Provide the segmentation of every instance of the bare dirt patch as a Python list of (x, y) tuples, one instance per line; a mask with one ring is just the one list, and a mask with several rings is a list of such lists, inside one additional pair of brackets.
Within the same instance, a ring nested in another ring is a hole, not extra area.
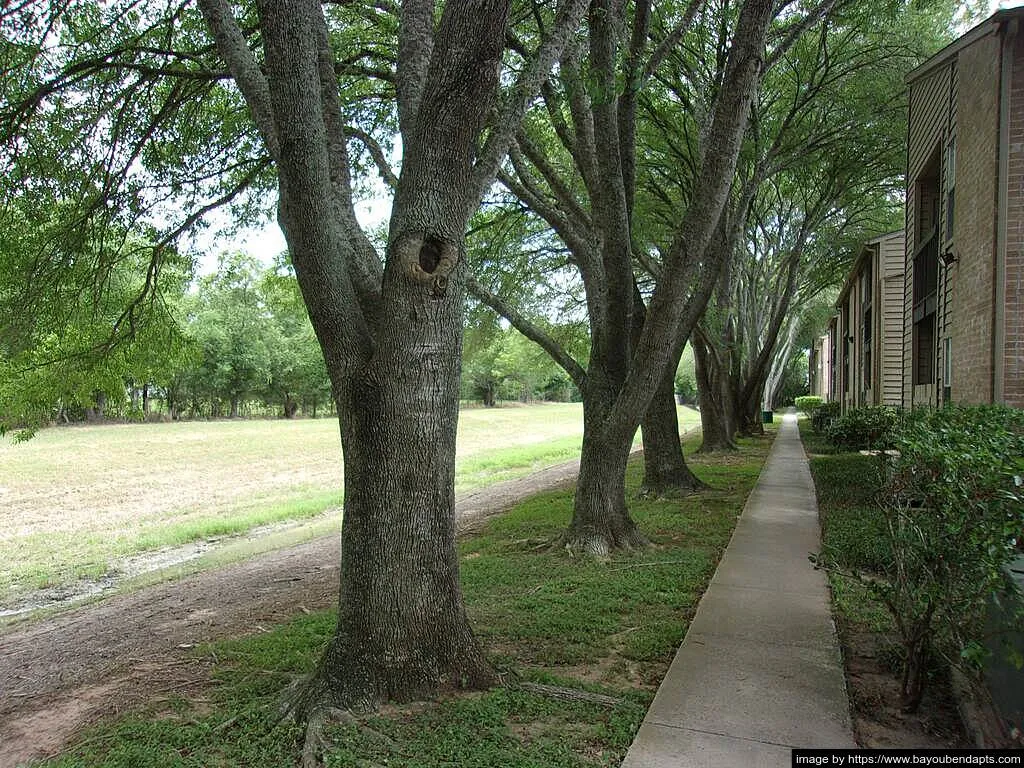
[[(193, 647), (208, 641), (254, 633), (293, 617), (298, 611), (328, 608), (336, 599), (339, 574), (340, 537), (335, 535), (265, 554), (250, 560), (117, 596), (49, 618), (6, 629), (0, 638), (0, 768), (13, 768), (31, 759), (52, 756), (85, 726), (103, 717), (138, 708), (174, 691), (201, 690), (208, 676), (209, 662), (195, 658)], [(506, 482), (460, 497), (456, 510), (461, 534), (530, 495), (570, 483), (578, 470), (578, 462), (569, 462), (523, 478)]]
[(954, 697), (947, 679), (932, 680), (918, 712), (906, 713), (899, 708), (900, 682), (892, 664), (893, 654), (885, 637), (861, 630), (842, 621), (840, 637), (846, 667), (853, 722), (857, 742), (864, 748), (935, 749), (960, 749), (973, 747), (965, 733)]

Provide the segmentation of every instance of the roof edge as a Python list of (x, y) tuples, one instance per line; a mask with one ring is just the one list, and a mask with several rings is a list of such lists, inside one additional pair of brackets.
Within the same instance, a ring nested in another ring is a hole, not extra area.
[(867, 239), (863, 242), (863, 246), (877, 244), (896, 236), (901, 236), (905, 235), (904, 228), (899, 229), (881, 234), (872, 238)]
[(880, 244), (884, 241), (897, 236), (905, 237), (905, 230), (901, 228), (865, 240), (861, 242), (855, 259), (834, 303), (834, 308), (838, 309), (852, 288), (867, 253), (871, 251), (872, 247)]
[(990, 34), (994, 34), (1002, 23), (1013, 18), (1024, 18), (1024, 6), (1018, 6), (999, 10), (969, 30), (963, 35), (950, 43), (906, 75), (903, 81), (908, 85), (931, 73), (935, 69), (947, 62), (965, 48)]

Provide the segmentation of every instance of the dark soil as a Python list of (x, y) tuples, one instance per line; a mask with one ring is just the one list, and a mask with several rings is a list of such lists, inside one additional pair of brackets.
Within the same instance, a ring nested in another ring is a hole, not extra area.
[(900, 706), (900, 681), (896, 667), (896, 654), (890, 639), (841, 621), (839, 634), (845, 663), (855, 737), (860, 746), (866, 748), (909, 748), (959, 749), (973, 746), (966, 734), (948, 680), (942, 675), (937, 675), (930, 681), (920, 708), (914, 713), (904, 713)]

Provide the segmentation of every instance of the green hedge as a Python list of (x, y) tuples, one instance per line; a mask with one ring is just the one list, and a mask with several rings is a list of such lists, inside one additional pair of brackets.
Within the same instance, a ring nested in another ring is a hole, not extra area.
[(811, 425), (814, 432), (820, 435), (826, 435), (829, 427), (840, 414), (840, 404), (837, 402), (825, 402), (815, 409), (811, 415)]
[(875, 406), (854, 409), (835, 420), (827, 428), (826, 434), (835, 447), (841, 451), (876, 450), (891, 448), (893, 443), (893, 430), (900, 418), (900, 410), (887, 406)]
[(824, 402), (823, 398), (816, 396), (799, 396), (794, 399), (794, 403), (797, 409), (806, 415), (810, 417)]

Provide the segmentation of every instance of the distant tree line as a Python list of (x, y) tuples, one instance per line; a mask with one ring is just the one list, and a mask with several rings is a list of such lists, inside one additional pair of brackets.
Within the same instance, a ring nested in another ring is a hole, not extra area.
[[(103, 338), (117, 319), (107, 308), (108, 300), (116, 305), (119, 295), (100, 294), (85, 307), (54, 325), (26, 329), (23, 345), (0, 384), (10, 402), (16, 403), (24, 426), (85, 421), (239, 417), (244, 416), (316, 416), (334, 412), (326, 368), (293, 275), (283, 260), (269, 267), (238, 253), (221, 255), (216, 273), (191, 281), (169, 269), (161, 278), (161, 304), (149, 307), (131, 342), (111, 349), (92, 341)], [(66, 358), (58, 364), (51, 362), (62, 355)]]
[[(106, 335), (115, 321), (102, 299), (90, 309), (26, 351), (42, 362), (47, 349), (55, 356), (80, 345), (56, 371), (48, 358), (39, 369), (23, 368), (7, 384), (9, 390), (19, 390), (34, 401), (32, 424), (257, 417), (315, 417), (336, 414), (325, 364), (286, 254), (270, 267), (241, 253), (226, 253), (219, 258), (217, 270), (190, 283), (179, 274), (165, 276), (162, 310), (152, 312), (131, 343), (111, 355), (101, 346), (89, 347), (88, 340)], [(578, 401), (580, 393), (568, 376), (539, 348), (516, 331), (488, 318), (472, 317), (464, 352), (462, 399), (493, 407), (501, 402)]]

